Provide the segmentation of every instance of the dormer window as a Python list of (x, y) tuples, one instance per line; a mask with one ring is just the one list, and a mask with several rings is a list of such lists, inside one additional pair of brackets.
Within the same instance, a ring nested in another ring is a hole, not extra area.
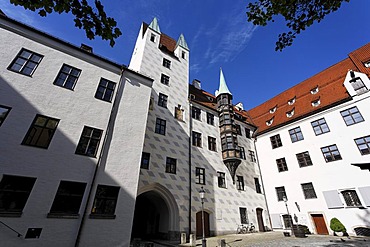
[(350, 71), (350, 75), (352, 79), (349, 81), (351, 85), (355, 91), (357, 95), (359, 95), (368, 91), (368, 89), (364, 83), (361, 79), (360, 77), (356, 77), (354, 72), (352, 71)]
[(296, 101), (296, 97), (294, 97), (288, 101), (288, 105), (293, 105), (295, 102)]
[(272, 108), (271, 108), (269, 112), (271, 113), (269, 114), (272, 114), (276, 112), (277, 108), (277, 106), (276, 106)]
[(156, 36), (157, 35), (151, 34), (150, 40), (151, 42), (155, 42)]
[(368, 68), (370, 68), (370, 60), (365, 62), (364, 61), (364, 66)]
[(268, 126), (272, 125), (273, 121), (274, 121), (274, 117), (270, 119), (271, 120), (266, 121), (266, 125)]
[(317, 94), (319, 91), (319, 89), (317, 85), (315, 88), (311, 89), (310, 93), (311, 91), (311, 94)]
[(311, 103), (313, 107), (316, 107), (320, 105), (321, 104), (320, 99), (317, 99), (311, 102)]
[(286, 112), (286, 116), (289, 118), (291, 118), (294, 114), (295, 109), (294, 108), (290, 111)]

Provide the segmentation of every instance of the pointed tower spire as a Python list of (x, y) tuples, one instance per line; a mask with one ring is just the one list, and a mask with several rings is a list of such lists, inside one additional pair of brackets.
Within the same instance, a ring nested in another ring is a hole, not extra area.
[(222, 70), (222, 68), (220, 68), (220, 81), (219, 88), (217, 92), (216, 97), (220, 94), (228, 94), (232, 95), (232, 94), (229, 90), (226, 83)]
[(179, 46), (180, 46), (185, 49), (188, 50), (189, 50), (187, 43), (185, 40), (184, 36), (182, 33), (179, 37), (179, 38), (177, 42), (176, 47)]
[(158, 21), (156, 17), (154, 17), (154, 18), (150, 24), (149, 27), (150, 28), (155, 31), (159, 33), (160, 34), (161, 34), (160, 27), (159, 29)]

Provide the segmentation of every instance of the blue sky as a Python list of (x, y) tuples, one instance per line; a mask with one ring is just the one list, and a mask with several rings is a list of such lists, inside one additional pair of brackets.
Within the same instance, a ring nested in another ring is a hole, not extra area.
[(115, 47), (111, 48), (108, 43), (97, 38), (91, 41), (86, 38), (83, 30), (75, 28), (71, 16), (54, 14), (44, 18), (22, 8), (11, 5), (8, 0), (0, 2), (0, 7), (8, 16), (51, 34), (78, 46), (82, 43), (92, 46), (95, 53), (128, 66), (140, 26), (143, 21), (148, 23), (157, 16), (161, 31), (176, 39), (183, 33), (190, 49), (190, 81), (197, 79), (201, 81), (203, 90), (213, 93), (218, 88), (219, 78), (219, 68), (222, 67), (228, 86), (234, 97), (234, 103), (242, 102), (245, 109), (250, 109), (304, 80), (347, 57), (348, 53), (370, 42), (370, 28), (369, 24), (370, 0), (353, 0), (349, 3), (343, 3), (341, 9), (325, 18), (321, 23), (315, 24), (298, 36), (291, 47), (286, 48), (283, 52), (275, 52), (275, 43), (279, 33), (287, 30), (280, 19), (265, 27), (256, 27), (246, 21), (246, 7), (249, 1), (204, 0), (200, 1), (190, 0), (138, 0), (134, 1), (118, 0), (101, 0), (108, 14), (116, 19), (123, 34), (117, 41)]

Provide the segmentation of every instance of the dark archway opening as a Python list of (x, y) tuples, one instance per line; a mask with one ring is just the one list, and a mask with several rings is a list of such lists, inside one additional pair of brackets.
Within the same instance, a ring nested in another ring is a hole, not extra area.
[(135, 210), (132, 230), (131, 239), (139, 238), (148, 240), (149, 239), (168, 239), (169, 223), (169, 210), (163, 198), (157, 193), (153, 191), (149, 191), (138, 196), (136, 200)]

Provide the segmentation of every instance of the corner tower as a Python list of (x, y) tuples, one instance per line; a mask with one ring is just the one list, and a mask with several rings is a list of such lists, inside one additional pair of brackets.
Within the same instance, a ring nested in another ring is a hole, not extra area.
[(222, 69), (220, 69), (220, 81), (219, 90), (215, 93), (216, 95), (219, 118), (219, 123), (220, 133), (222, 148), (222, 155), (223, 161), (230, 173), (234, 183), (235, 183), (235, 174), (238, 167), (241, 162), (240, 151), (238, 146), (236, 126), (234, 122), (234, 112), (232, 102), (232, 95), (228, 88), (223, 74)]

